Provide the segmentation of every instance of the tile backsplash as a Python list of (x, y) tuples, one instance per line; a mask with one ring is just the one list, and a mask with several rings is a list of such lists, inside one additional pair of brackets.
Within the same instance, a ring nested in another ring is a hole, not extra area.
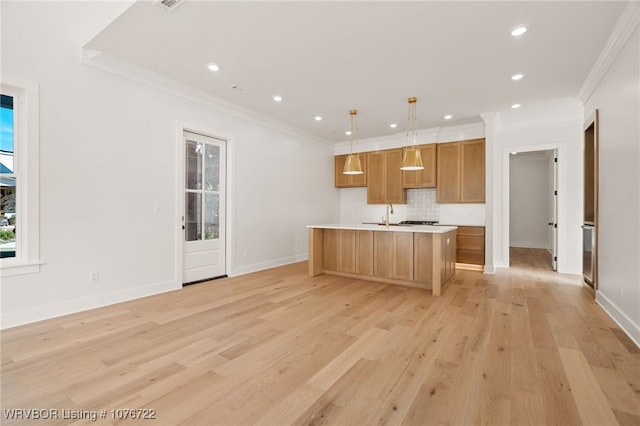
[(439, 221), (439, 206), (436, 202), (436, 188), (426, 188), (424, 189), (407, 189), (407, 220)]

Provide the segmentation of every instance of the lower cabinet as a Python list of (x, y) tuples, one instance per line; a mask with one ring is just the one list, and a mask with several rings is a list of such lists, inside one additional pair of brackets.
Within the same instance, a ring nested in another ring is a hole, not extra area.
[(323, 235), (324, 252), (323, 263), (325, 269), (340, 272), (355, 273), (363, 275), (373, 275), (373, 231), (361, 230), (333, 229), (325, 229)]
[(421, 288), (430, 288), (433, 296), (440, 296), (442, 288), (455, 274), (456, 262), (456, 230), (437, 234), (401, 231), (380, 231), (353, 229), (309, 228), (309, 276), (315, 276), (324, 273), (365, 278), (369, 280), (411, 286)]
[(474, 265), (485, 265), (485, 228), (478, 226), (459, 226), (457, 234), (457, 262), (460, 263)]
[(413, 280), (414, 272), (413, 256), (414, 244), (414, 234), (410, 232), (385, 232), (374, 232), (374, 276), (397, 279), (408, 280)]

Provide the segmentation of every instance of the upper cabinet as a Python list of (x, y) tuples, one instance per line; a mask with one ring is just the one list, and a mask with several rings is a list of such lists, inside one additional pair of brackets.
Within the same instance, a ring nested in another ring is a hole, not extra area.
[(437, 144), (437, 202), (442, 204), (453, 203), (485, 203), (485, 139), (474, 139), (458, 142)]
[(419, 146), (424, 167), (424, 170), (408, 171), (403, 171), (403, 188), (431, 188), (436, 187), (436, 144), (426, 144)]
[(406, 192), (403, 186), (403, 177), (401, 167), (403, 152), (401, 148), (370, 152), (367, 155), (367, 169), (368, 173), (367, 198), (368, 204), (385, 204), (389, 203), (400, 204), (406, 204)]
[(345, 165), (348, 154), (335, 156), (335, 187), (341, 188), (350, 187), (363, 187), (367, 186), (367, 153), (360, 153), (359, 156), (363, 172), (363, 174), (355, 175), (346, 175), (342, 173)]

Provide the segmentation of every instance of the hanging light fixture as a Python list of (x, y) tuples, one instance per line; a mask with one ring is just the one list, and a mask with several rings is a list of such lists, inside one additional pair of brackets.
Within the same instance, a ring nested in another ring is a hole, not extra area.
[(401, 170), (420, 170), (424, 169), (420, 150), (417, 144), (417, 126), (416, 107), (417, 97), (411, 97), (408, 99), (409, 107), (407, 130), (406, 139), (403, 158), (401, 166)]
[(350, 130), (349, 135), (350, 149), (350, 153), (347, 157), (343, 171), (343, 174), (351, 175), (362, 174), (363, 173), (359, 156), (359, 153), (353, 154), (353, 142), (357, 129), (356, 116), (358, 112), (357, 110), (349, 110), (350, 118)]

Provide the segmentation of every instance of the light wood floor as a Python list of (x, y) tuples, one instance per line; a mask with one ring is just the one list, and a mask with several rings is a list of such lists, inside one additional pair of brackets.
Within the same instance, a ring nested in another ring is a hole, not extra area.
[[(98, 410), (98, 421), (82, 420), (74, 424), (203, 425), (369, 424), (532, 425), (640, 425), (640, 352), (579, 284), (580, 277), (563, 275), (535, 267), (536, 255), (494, 275), (461, 270), (437, 299), (424, 290), (324, 275), (309, 279), (305, 262), (248, 275), (191, 286), (182, 290), (2, 331), (2, 408), (55, 408), (59, 410)], [(155, 410), (156, 420), (116, 421), (109, 410), (139, 408)], [(1, 424), (69, 424), (75, 420), (8, 421), (3, 410)], [(100, 419), (102, 409), (107, 409), (105, 420)]]

